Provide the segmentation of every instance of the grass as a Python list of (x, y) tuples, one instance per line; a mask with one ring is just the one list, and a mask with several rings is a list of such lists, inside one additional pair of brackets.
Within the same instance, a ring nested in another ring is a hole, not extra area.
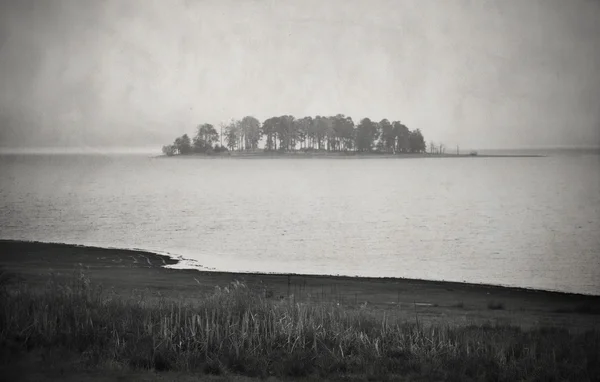
[(492, 301), (488, 303), (487, 307), (491, 310), (504, 310), (505, 308), (504, 304), (502, 302), (498, 302)]
[(196, 372), (215, 375), (243, 375), (253, 377), (305, 377), (334, 378), (352, 376), (374, 380), (388, 380), (394, 376), (415, 380), (449, 380), (464, 381), (483, 380), (510, 381), (597, 380), (600, 375), (600, 333), (594, 330), (575, 335), (564, 329), (540, 329), (525, 331), (517, 327), (484, 325), (463, 327), (429, 326), (374, 315), (368, 308), (354, 308), (322, 303), (294, 303), (265, 297), (264, 291), (236, 282), (207, 294), (199, 294), (193, 303), (167, 299), (152, 299), (139, 292), (124, 298), (91, 283), (82, 272), (66, 282), (53, 279), (41, 290), (32, 289), (23, 284), (0, 284), (0, 347), (3, 356), (33, 351), (54, 352), (60, 349), (78, 353), (87, 368), (120, 367), (141, 370)]
[(567, 313), (590, 314), (600, 314), (600, 309), (590, 304), (583, 303), (575, 306), (571, 308), (559, 308), (554, 311), (557, 313)]

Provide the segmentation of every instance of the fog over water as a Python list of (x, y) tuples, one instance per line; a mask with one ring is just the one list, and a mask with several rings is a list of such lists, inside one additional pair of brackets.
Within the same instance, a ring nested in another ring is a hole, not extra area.
[(420, 128), (428, 140), (475, 149), (544, 146), (597, 146), (600, 142), (600, 77), (597, 72), (600, 65), (600, 2), (585, 0), (434, 1), (430, 0), (374, 1), (182, 1), (133, 1), (22, 0), (0, 2), (0, 147), (117, 147), (161, 145), (205, 122), (215, 124), (252, 114), (260, 120), (276, 115), (334, 115), (340, 113), (359, 118), (400, 120), (412, 129)]

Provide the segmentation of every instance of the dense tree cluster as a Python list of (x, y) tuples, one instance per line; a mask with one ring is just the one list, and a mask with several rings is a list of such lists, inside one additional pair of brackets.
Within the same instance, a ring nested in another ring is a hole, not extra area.
[(281, 151), (286, 152), (298, 150), (308, 151), (313, 150), (325, 150), (331, 152), (343, 152), (352, 151), (361, 152), (416, 153), (425, 152), (426, 148), (424, 137), (419, 129), (411, 130), (399, 121), (390, 122), (387, 118), (377, 122), (365, 117), (356, 125), (351, 117), (339, 114), (327, 117), (323, 116), (296, 118), (290, 115), (285, 115), (266, 119), (262, 124), (256, 118), (249, 116), (221, 125), (221, 135), (211, 124), (204, 124), (197, 127), (196, 135), (191, 140), (187, 134), (175, 139), (174, 143), (163, 147), (163, 154), (168, 155), (185, 155), (195, 153), (208, 153), (224, 151), (256, 150), (260, 141), (265, 140), (265, 151)]

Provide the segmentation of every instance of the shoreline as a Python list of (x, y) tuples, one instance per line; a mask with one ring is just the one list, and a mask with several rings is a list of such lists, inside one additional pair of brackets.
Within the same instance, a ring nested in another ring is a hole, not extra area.
[[(101, 252), (110, 254), (116, 251), (134, 256), (153, 257), (160, 263), (158, 267), (169, 271), (194, 272), (218, 276), (261, 277), (283, 277), (308, 278), (319, 280), (357, 281), (387, 283), (409, 283), (415, 285), (421, 284), (425, 286), (445, 286), (449, 288), (484, 289), (494, 291), (502, 291), (510, 293), (519, 293), (555, 296), (593, 298), (600, 298), (600, 294), (590, 294), (543, 289), (493, 284), (440, 280), (398, 277), (356, 276), (346, 275), (298, 273), (288, 272), (240, 272), (193, 268), (167, 268), (177, 264), (186, 259), (181, 256), (171, 254), (167, 252), (161, 252), (135, 248), (106, 247), (58, 242), (48, 242), (33, 240), (0, 239), (0, 248), (7, 245), (25, 246), (30, 245), (48, 249), (60, 249), (71, 250), (78, 249)], [(2, 262), (2, 255), (0, 255), (0, 265)]]
[(214, 295), (216, 289), (228, 288), (239, 281), (269, 302), (289, 302), (299, 306), (338, 306), (348, 312), (365, 310), (377, 317), (393, 317), (403, 322), (419, 322), (429, 326), (465, 327), (474, 325), (515, 326), (525, 330), (543, 327), (565, 329), (576, 332), (600, 329), (600, 296), (455, 282), (390, 278), (372, 278), (345, 276), (236, 273), (164, 267), (178, 263), (177, 259), (148, 251), (112, 249), (64, 244), (0, 240), (0, 278), (6, 286), (6, 279), (16, 286), (23, 285), (33, 290), (44, 290), (52, 281), (61, 283), (80, 278), (82, 273), (91, 285), (96, 285), (111, 294), (139, 301), (193, 304), (207, 296)]
[(164, 268), (178, 261), (165, 255), (139, 250), (124, 250), (64, 244), (0, 240), (0, 296), (6, 306), (0, 348), (0, 373), (13, 379), (86, 381), (125, 380), (184, 380), (285, 381), (299, 377), (308, 380), (413, 380), (460, 380), (477, 379), (506, 380), (540, 378), (540, 369), (549, 371), (541, 376), (555, 376), (557, 369), (566, 380), (581, 380), (600, 371), (593, 362), (600, 339), (600, 298), (475, 285), (401, 279), (372, 279), (337, 276), (302, 276), (243, 274)]
[(288, 152), (284, 153), (276, 152), (234, 152), (223, 154), (193, 154), (168, 156), (163, 154), (152, 156), (152, 158), (189, 158), (212, 159), (220, 158), (233, 159), (246, 159), (273, 158), (288, 159), (292, 158), (313, 159), (317, 158), (330, 159), (408, 159), (435, 158), (439, 159), (446, 158), (540, 158), (547, 157), (546, 155), (532, 154), (480, 154), (476, 155), (464, 154), (405, 154), (374, 153), (340, 152), (309, 153), (295, 152)]

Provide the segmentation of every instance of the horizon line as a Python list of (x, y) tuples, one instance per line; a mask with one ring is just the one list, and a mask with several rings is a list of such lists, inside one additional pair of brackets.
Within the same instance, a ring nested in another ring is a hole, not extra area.
[[(140, 145), (138, 146), (34, 146), (12, 147), (0, 146), (0, 154), (145, 154), (160, 153), (162, 145)], [(551, 146), (533, 146), (486, 148), (485, 147), (477, 148), (461, 148), (460, 152), (473, 151), (498, 151), (521, 150), (600, 150), (600, 145), (555, 145)]]

